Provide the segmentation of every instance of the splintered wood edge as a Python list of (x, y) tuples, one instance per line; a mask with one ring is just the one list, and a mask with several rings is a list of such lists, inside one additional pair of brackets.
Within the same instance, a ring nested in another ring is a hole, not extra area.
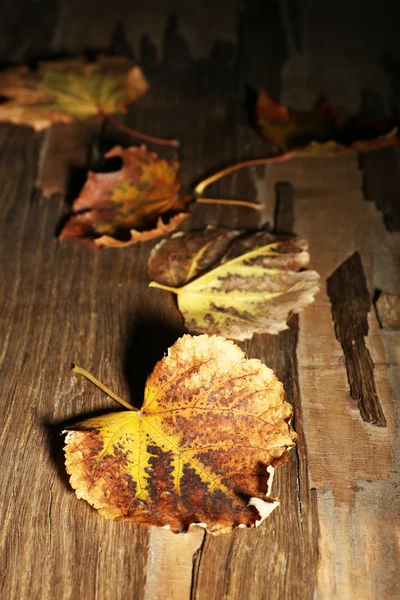
[(377, 391), (374, 373), (374, 364), (365, 341), (369, 331), (368, 316), (371, 309), (371, 301), (360, 253), (355, 251), (333, 272), (327, 280), (327, 293), (331, 303), (332, 318), (334, 323), (336, 337), (342, 347), (345, 358), (351, 397), (357, 404), (361, 417), (365, 422), (378, 427), (386, 427), (387, 423)]

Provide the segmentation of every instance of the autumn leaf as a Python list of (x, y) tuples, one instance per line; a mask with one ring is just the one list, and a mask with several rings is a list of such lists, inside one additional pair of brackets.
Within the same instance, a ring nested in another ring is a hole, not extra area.
[(90, 419), (68, 429), (66, 440), (66, 468), (77, 496), (86, 500), (106, 518), (131, 521), (148, 525), (169, 526), (175, 533), (184, 530), (194, 523), (202, 523), (210, 532), (221, 533), (236, 527), (258, 525), (279, 503), (268, 495), (273, 469), (287, 461), (296, 436), (288, 423), (292, 415), (291, 406), (284, 401), (283, 387), (272, 371), (257, 359), (248, 360), (240, 348), (231, 342), (219, 337), (185, 335), (170, 348), (167, 356), (157, 363), (146, 384), (144, 402), (141, 410), (114, 413)]
[(234, 230), (226, 230), (210, 228), (200, 232), (177, 233), (167, 240), (163, 240), (153, 248), (148, 261), (148, 273), (149, 277), (164, 285), (171, 286), (181, 286), (206, 269), (224, 255), (233, 240), (239, 236), (241, 232)]
[[(216, 230), (211, 240), (205, 231), (176, 236), (157, 245), (150, 255), (148, 266), (149, 275), (158, 278), (149, 285), (173, 292), (177, 295), (179, 309), (184, 317), (186, 326), (190, 332), (222, 335), (230, 339), (241, 340), (251, 338), (254, 333), (276, 334), (287, 328), (288, 318), (313, 302), (319, 287), (319, 275), (314, 271), (298, 271), (307, 266), (309, 259), (307, 242), (299, 238), (277, 237), (265, 232), (243, 235)], [(215, 267), (205, 273), (198, 274), (216, 263)], [(229, 247), (229, 235), (233, 241)]]
[(121, 157), (123, 162), (122, 169), (113, 172), (103, 173), (89, 172), (86, 182), (79, 197), (75, 201), (72, 208), (74, 213), (64, 227), (60, 235), (61, 239), (84, 238), (92, 238), (97, 246), (111, 246), (118, 247), (131, 245), (139, 241), (144, 241), (171, 232), (188, 214), (182, 213), (174, 215), (165, 223), (160, 219), (161, 215), (173, 213), (184, 209), (186, 199), (180, 196), (179, 164), (177, 159), (169, 161), (160, 158), (154, 153), (148, 152), (145, 146), (124, 148), (116, 146), (106, 154), (106, 158)]
[(134, 101), (147, 91), (149, 86), (140, 68), (132, 65), (131, 61), (121, 57), (110, 57), (100, 56), (96, 62), (89, 62), (82, 58), (65, 60), (42, 62), (35, 72), (24, 66), (0, 71), (0, 93), (7, 101), (0, 103), (0, 121), (7, 121), (17, 124), (29, 125), (38, 130), (42, 130), (57, 122), (70, 122), (77, 118), (82, 119), (98, 115), (108, 115), (124, 112), (126, 105)]
[(260, 91), (257, 100), (257, 121), (260, 132), (264, 138), (275, 143), (285, 152), (290, 152), (291, 156), (298, 155), (328, 155), (356, 151), (364, 151), (399, 145), (400, 139), (397, 135), (397, 129), (394, 122), (388, 120), (382, 121), (375, 121), (358, 115), (346, 121), (339, 120), (331, 108), (327, 99), (323, 98), (316, 103), (313, 110), (303, 112), (288, 108), (272, 100), (265, 91)]

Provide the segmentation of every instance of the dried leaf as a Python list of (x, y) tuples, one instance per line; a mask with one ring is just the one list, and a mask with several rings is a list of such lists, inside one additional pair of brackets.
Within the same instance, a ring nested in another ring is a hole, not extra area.
[(146, 384), (145, 396), (141, 412), (124, 411), (90, 419), (68, 429), (65, 448), (67, 472), (71, 475), (70, 482), (78, 497), (86, 500), (106, 518), (132, 521), (148, 525), (169, 526), (177, 532), (187, 529), (192, 523), (200, 523), (213, 533), (222, 533), (235, 527), (258, 525), (279, 503), (268, 496), (273, 468), (285, 464), (296, 437), (288, 422), (292, 414), (291, 406), (283, 400), (283, 387), (272, 371), (257, 359), (247, 360), (240, 348), (223, 338), (203, 336), (195, 337), (185, 335), (170, 348), (168, 356), (157, 363)]
[[(107, 173), (98, 173), (90, 172), (80, 195), (73, 204), (74, 213), (64, 227), (60, 235), (62, 239), (101, 237), (94, 242), (101, 246), (112, 246), (131, 245), (139, 241), (145, 241), (172, 231), (185, 218), (184, 214), (175, 215), (166, 225), (158, 219), (163, 214), (182, 210), (187, 200), (179, 195), (180, 187), (178, 172), (179, 164), (176, 159), (170, 162), (159, 158), (157, 154), (148, 152), (144, 146), (140, 148), (135, 147), (123, 148), (117, 145), (106, 154), (106, 158), (121, 157), (124, 163), (120, 170)], [(129, 238), (118, 241), (120, 237), (125, 238), (128, 233)], [(110, 235), (117, 239), (110, 239)]]
[[(158, 276), (158, 280), (150, 283), (150, 287), (158, 287), (177, 294), (178, 306), (184, 317), (186, 326), (190, 332), (216, 334), (238, 340), (250, 339), (254, 333), (276, 334), (287, 328), (288, 318), (313, 302), (314, 296), (319, 288), (319, 275), (314, 271), (298, 271), (308, 265), (309, 258), (307, 242), (298, 238), (275, 237), (265, 232), (243, 235), (217, 230), (221, 238), (215, 232), (212, 240), (206, 239), (202, 242), (203, 232), (189, 234), (189, 243), (186, 243), (186, 235), (167, 240), (158, 245), (151, 254), (148, 266), (150, 275)], [(228, 249), (224, 248), (227, 240), (226, 235), (237, 235)], [(211, 266), (216, 260), (221, 263), (206, 273), (197, 276), (199, 272)], [(178, 266), (180, 250), (182, 265)]]
[(89, 62), (83, 59), (52, 61), (40, 63), (37, 71), (32, 71), (25, 66), (10, 69), (0, 72), (0, 95), (5, 97), (7, 101), (0, 104), (0, 121), (7, 121), (17, 124), (29, 125), (38, 130), (44, 129), (56, 122), (70, 122), (76, 118), (82, 119), (101, 114), (111, 114), (124, 112), (127, 104), (134, 101), (148, 90), (148, 84), (140, 68), (132, 65), (131, 61), (121, 57), (103, 57), (94, 62)]
[(276, 143), (285, 150), (304, 145), (311, 140), (325, 140), (330, 139), (334, 132), (336, 119), (326, 99), (320, 100), (312, 111), (304, 112), (290, 110), (284, 106), (277, 103), (272, 100), (265, 91), (260, 91), (257, 101), (257, 113), (259, 126), (264, 137)]
[(167, 240), (163, 240), (157, 244), (151, 253), (148, 262), (148, 273), (149, 277), (164, 285), (171, 286), (181, 286), (220, 259), (226, 252), (233, 239), (240, 235), (240, 231), (215, 229), (209, 229), (200, 232), (177, 233)]
[(273, 101), (264, 90), (258, 94), (257, 105), (257, 119), (259, 128), (263, 137), (275, 143), (285, 152), (291, 151), (291, 155), (328, 155), (356, 151), (366, 151), (400, 144), (400, 139), (397, 135), (397, 128), (392, 121), (374, 121), (360, 116), (354, 117), (345, 122), (339, 120), (331, 108), (327, 99), (323, 98), (316, 103), (313, 110), (304, 112), (293, 110)]
[(94, 240), (94, 244), (99, 247), (107, 247), (122, 248), (129, 247), (139, 242), (146, 242), (159, 237), (165, 236), (176, 230), (180, 225), (189, 215), (188, 213), (180, 213), (170, 218), (171, 219), (165, 224), (161, 217), (157, 221), (156, 227), (154, 229), (143, 231), (130, 230), (130, 239), (126, 241), (119, 240), (110, 236), (104, 235)]

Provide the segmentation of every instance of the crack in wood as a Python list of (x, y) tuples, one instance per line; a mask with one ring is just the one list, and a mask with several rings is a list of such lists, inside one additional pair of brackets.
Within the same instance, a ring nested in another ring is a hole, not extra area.
[(193, 555), (192, 560), (192, 579), (190, 593), (190, 600), (194, 600), (196, 591), (198, 586), (198, 575), (203, 555), (203, 550), (207, 534), (205, 531), (205, 533), (200, 546)]
[(288, 182), (278, 182), (275, 188), (276, 196), (274, 216), (274, 232), (278, 234), (290, 234), (292, 233), (294, 217), (293, 208), (293, 190), (292, 185)]
[(387, 423), (381, 406), (376, 387), (374, 375), (374, 365), (369, 351), (365, 343), (365, 339), (368, 335), (368, 316), (371, 306), (371, 301), (359, 252), (355, 252), (330, 276), (327, 282), (327, 292), (330, 299), (336, 337), (341, 344), (343, 349), (351, 396), (357, 403), (362, 419), (366, 422), (381, 427), (386, 427)]

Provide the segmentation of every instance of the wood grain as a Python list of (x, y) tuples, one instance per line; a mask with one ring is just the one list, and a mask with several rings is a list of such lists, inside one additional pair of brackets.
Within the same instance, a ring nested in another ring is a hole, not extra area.
[(155, 527), (151, 527), (147, 571), (145, 600), (152, 600), (156, 598), (167, 598), (171, 600), (179, 600), (190, 597), (192, 588), (193, 570), (193, 563), (192, 558), (202, 545), (205, 535), (204, 528), (193, 526), (187, 533), (175, 534), (168, 530)]
[[(180, 573), (168, 563), (168, 540), (154, 541), (148, 528), (103, 520), (70, 490), (63, 464), (61, 429), (83, 417), (118, 409), (112, 401), (69, 369), (73, 360), (87, 368), (119, 394), (140, 407), (147, 374), (184, 330), (173, 296), (148, 287), (146, 263), (152, 242), (127, 250), (95, 252), (81, 245), (57, 241), (55, 233), (66, 208), (65, 201), (70, 181), (61, 159), (63, 131), (38, 136), (29, 129), (0, 124), (0, 262), (2, 289), (0, 296), (1, 474), (0, 499), (0, 582), (2, 598), (89, 600), (163, 598)], [(396, 598), (398, 594), (399, 472), (400, 447), (396, 437), (399, 422), (400, 332), (381, 329), (373, 311), (369, 312), (366, 345), (375, 367), (373, 376), (388, 427), (370, 427), (347, 402), (348, 386), (341, 345), (336, 338), (325, 282), (353, 252), (360, 252), (370, 295), (377, 288), (399, 295), (398, 263), (400, 239), (388, 231), (374, 202), (365, 202), (356, 156), (327, 159), (297, 159), (281, 165), (245, 169), (210, 187), (209, 197), (244, 198), (261, 203), (262, 212), (194, 204), (187, 227), (200, 228), (206, 223), (253, 228), (265, 222), (309, 239), (313, 268), (319, 271), (324, 283), (314, 305), (292, 320), (289, 329), (276, 337), (258, 336), (243, 346), (248, 354), (266, 361), (284, 382), (287, 397), (293, 404), (299, 441), (288, 464), (279, 471), (273, 488), (282, 504), (259, 530), (240, 530), (222, 537), (209, 536), (195, 553), (196, 543), (184, 552), (185, 587), (181, 599), (193, 598), (290, 599)], [(185, 192), (200, 178), (233, 162), (268, 155), (273, 151), (250, 127), (246, 107), (245, 83), (264, 87), (285, 104), (307, 109), (323, 90), (344, 113), (355, 112), (363, 89), (372, 84), (385, 98), (389, 91), (378, 61), (397, 39), (398, 7), (383, 0), (378, 9), (366, 9), (360, 22), (358, 1), (350, 0), (338, 10), (337, 3), (285, 3), (250, 0), (240, 4), (206, 2), (200, 11), (179, 0), (167, 4), (154, 0), (140, 10), (125, 0), (109, 3), (86, 1), (63, 3), (44, 0), (33, 4), (17, 0), (1, 7), (0, 59), (3, 63), (30, 60), (47, 54), (111, 48), (118, 19), (123, 21), (126, 41), (118, 46), (141, 62), (153, 86), (125, 118), (127, 123), (150, 134), (181, 139), (182, 184)], [(67, 160), (80, 166), (84, 153), (79, 136), (70, 139)], [(56, 189), (64, 190), (49, 201), (34, 191), (40, 175)], [(386, 195), (396, 198), (395, 174), (386, 177)], [(151, 587), (159, 575), (165, 575), (165, 589)], [(386, 173), (385, 157), (373, 173)], [(150, 563), (158, 550), (160, 572)], [(177, 561), (182, 557), (174, 537)]]
[(386, 230), (382, 217), (373, 203), (365, 203), (362, 191), (362, 175), (355, 156), (312, 160), (296, 159), (286, 164), (275, 165), (270, 175), (271, 185), (289, 180), (293, 188), (294, 230), (310, 240), (311, 266), (320, 273), (323, 284), (314, 304), (300, 314), (298, 352), (299, 374), (311, 483), (317, 490), (318, 517), (320, 530), (319, 549), (315, 595), (316, 599), (352, 597), (358, 599), (382, 597), (395, 598), (397, 594), (397, 578), (393, 565), (398, 559), (397, 539), (400, 528), (398, 487), (400, 478), (396, 458), (400, 449), (396, 438), (398, 407), (398, 384), (394, 384), (399, 370), (399, 357), (393, 350), (394, 339), (384, 340), (374, 310), (368, 314), (369, 333), (365, 342), (375, 365), (375, 378), (378, 395), (387, 421), (387, 427), (371, 427), (348, 402), (348, 383), (342, 347), (335, 335), (330, 302), (325, 281), (356, 251), (360, 251), (370, 294), (379, 280), (384, 287), (396, 287), (395, 264), (399, 253), (398, 240)]

